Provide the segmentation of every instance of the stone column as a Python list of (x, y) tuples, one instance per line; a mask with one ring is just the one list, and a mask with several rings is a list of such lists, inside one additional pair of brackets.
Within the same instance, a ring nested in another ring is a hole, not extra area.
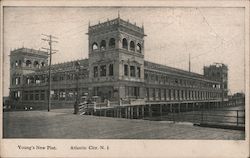
[(124, 110), (125, 110), (125, 118), (128, 118), (128, 107), (126, 106)]
[(128, 78), (130, 78), (130, 62), (128, 62)]
[(161, 109), (159, 109), (161, 121), (162, 119), (162, 104), (160, 104), (159, 107)]
[(113, 117), (117, 117), (117, 108), (113, 108)]
[(139, 106), (136, 106), (136, 110), (137, 116), (135, 117), (139, 118), (140, 116), (139, 110)]
[(148, 105), (149, 117), (152, 117), (152, 113), (151, 104)]
[(178, 113), (182, 112), (181, 111), (181, 105), (182, 104), (178, 103)]
[(134, 113), (133, 115), (134, 111), (134, 107), (131, 107), (130, 111), (131, 109), (131, 119), (135, 118), (134, 117)]
[(131, 108), (132, 107), (128, 106), (128, 113), (127, 111), (128, 115), (129, 120), (131, 117)]
[(104, 116), (106, 117), (107, 116), (107, 112), (105, 108), (104, 110)]
[(122, 118), (123, 117), (122, 114), (122, 108), (119, 108), (119, 117)]
[(141, 106), (142, 114), (142, 118), (144, 118), (144, 107), (145, 109), (144, 105)]

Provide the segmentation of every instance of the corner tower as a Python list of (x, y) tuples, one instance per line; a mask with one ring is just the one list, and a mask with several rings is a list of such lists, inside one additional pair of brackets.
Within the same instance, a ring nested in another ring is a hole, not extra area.
[(25, 82), (33, 82), (29, 80), (27, 81), (24, 75), (35, 72), (39, 69), (48, 65), (48, 53), (43, 51), (25, 48), (20, 48), (14, 50), (10, 52), (10, 101), (11, 99), (13, 105), (15, 105), (15, 102), (21, 100), (23, 95), (23, 86)]
[[(116, 19), (97, 24), (98, 25), (89, 26), (88, 37), (89, 35), (89, 72), (90, 80), (93, 84), (92, 88), (93, 92), (93, 95), (101, 96), (102, 99), (116, 100), (123, 99), (138, 98), (142, 98), (143, 96), (144, 70), (144, 28), (123, 20), (118, 17)], [(106, 83), (104, 84), (99, 84), (100, 83)]]
[(204, 67), (204, 75), (207, 79), (216, 81), (220, 82), (220, 88), (222, 92), (220, 93), (224, 94), (221, 96), (223, 101), (227, 101), (228, 99), (228, 68), (225, 64), (221, 63), (216, 63), (207, 67)]

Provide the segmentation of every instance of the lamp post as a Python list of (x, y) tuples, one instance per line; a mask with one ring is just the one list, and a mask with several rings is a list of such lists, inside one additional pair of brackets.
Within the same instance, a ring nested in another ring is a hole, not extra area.
[(79, 80), (80, 66), (80, 62), (78, 61), (75, 62), (76, 71), (75, 76), (76, 74), (76, 97), (74, 107), (74, 114), (78, 114), (79, 110)]

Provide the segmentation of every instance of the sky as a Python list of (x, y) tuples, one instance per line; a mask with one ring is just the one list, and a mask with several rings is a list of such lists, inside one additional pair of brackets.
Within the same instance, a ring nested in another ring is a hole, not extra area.
[(48, 47), (47, 43), (41, 40), (43, 34), (51, 34), (57, 37), (59, 42), (53, 47), (60, 51), (53, 55), (53, 64), (65, 62), (79, 59), (88, 58), (88, 37), (86, 34), (88, 31), (88, 24), (93, 25), (110, 20), (117, 18), (119, 12), (122, 19), (127, 20), (139, 26), (144, 26), (145, 35), (145, 60), (150, 61), (185, 70), (188, 70), (188, 59), (190, 54), (192, 72), (203, 74), (203, 66), (207, 66), (216, 62), (226, 64), (228, 67), (229, 85), (230, 93), (240, 92), (244, 92), (244, 25), (244, 8), (201, 8), (141, 7), (39, 7), (4, 7), (4, 55), (4, 61), (3, 65), (4, 69), (4, 96), (8, 96), (9, 90), (9, 58), (10, 50), (23, 47), (38, 49), (42, 47)]

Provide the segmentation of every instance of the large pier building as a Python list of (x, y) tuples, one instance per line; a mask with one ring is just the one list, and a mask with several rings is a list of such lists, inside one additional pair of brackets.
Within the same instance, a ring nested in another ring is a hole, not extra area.
[[(86, 95), (90, 98), (94, 96), (98, 98), (100, 102), (107, 100), (113, 102), (126, 101), (131, 104), (135, 103), (146, 104), (151, 103), (178, 104), (182, 103), (187, 104), (195, 104), (200, 103), (213, 106), (223, 104), (227, 102), (228, 82), (228, 70), (226, 64), (215, 64), (205, 67), (203, 75), (166, 66), (147, 61), (144, 58), (145, 53), (144, 48), (144, 39), (145, 35), (143, 26), (140, 27), (118, 18), (88, 27), (89, 46), (88, 59), (74, 61), (51, 65), (52, 80), (51, 89), (51, 102), (52, 108), (73, 107), (75, 101), (77, 96), (81, 97)], [(26, 48), (19, 48), (10, 52), (10, 97), (12, 109), (20, 109), (32, 107), (34, 109), (46, 109), (48, 100), (48, 53), (43, 51)], [(79, 95), (76, 95), (77, 91)]]

